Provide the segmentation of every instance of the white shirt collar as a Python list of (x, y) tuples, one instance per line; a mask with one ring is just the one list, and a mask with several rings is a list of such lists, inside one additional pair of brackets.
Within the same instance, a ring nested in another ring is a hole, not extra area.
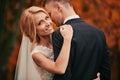
[(73, 15), (68, 17), (64, 20), (63, 24), (64, 23), (65, 23), (69, 20), (71, 19), (80, 18), (78, 15)]

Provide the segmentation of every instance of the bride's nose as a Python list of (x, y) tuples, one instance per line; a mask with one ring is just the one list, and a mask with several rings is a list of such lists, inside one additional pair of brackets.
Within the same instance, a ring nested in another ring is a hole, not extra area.
[(44, 21), (46, 22), (46, 27), (49, 27), (52, 23), (52, 21), (48, 20)]

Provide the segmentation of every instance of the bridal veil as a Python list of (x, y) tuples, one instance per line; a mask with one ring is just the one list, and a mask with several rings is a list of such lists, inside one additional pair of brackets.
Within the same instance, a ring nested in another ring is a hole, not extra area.
[(32, 58), (31, 51), (32, 44), (27, 36), (23, 35), (21, 44), (19, 53), (18, 58), (17, 64), (16, 67), (15, 76), (14, 80), (41, 80), (40, 75), (35, 67), (36, 67), (35, 63), (34, 63)]

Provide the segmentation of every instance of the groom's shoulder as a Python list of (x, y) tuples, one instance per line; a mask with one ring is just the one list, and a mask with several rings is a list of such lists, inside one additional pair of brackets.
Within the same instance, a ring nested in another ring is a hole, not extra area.
[(57, 36), (55, 37), (61, 37), (60, 29), (59, 28), (53, 32), (52, 35), (53, 37)]
[(60, 33), (60, 29), (59, 28), (57, 29), (52, 33), (55, 34), (59, 34)]

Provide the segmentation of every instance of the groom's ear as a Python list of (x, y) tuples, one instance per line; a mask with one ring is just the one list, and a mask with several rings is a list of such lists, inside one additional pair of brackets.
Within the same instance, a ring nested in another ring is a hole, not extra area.
[(54, 5), (57, 10), (61, 12), (62, 11), (62, 7), (61, 3), (57, 2), (55, 2), (55, 5)]

